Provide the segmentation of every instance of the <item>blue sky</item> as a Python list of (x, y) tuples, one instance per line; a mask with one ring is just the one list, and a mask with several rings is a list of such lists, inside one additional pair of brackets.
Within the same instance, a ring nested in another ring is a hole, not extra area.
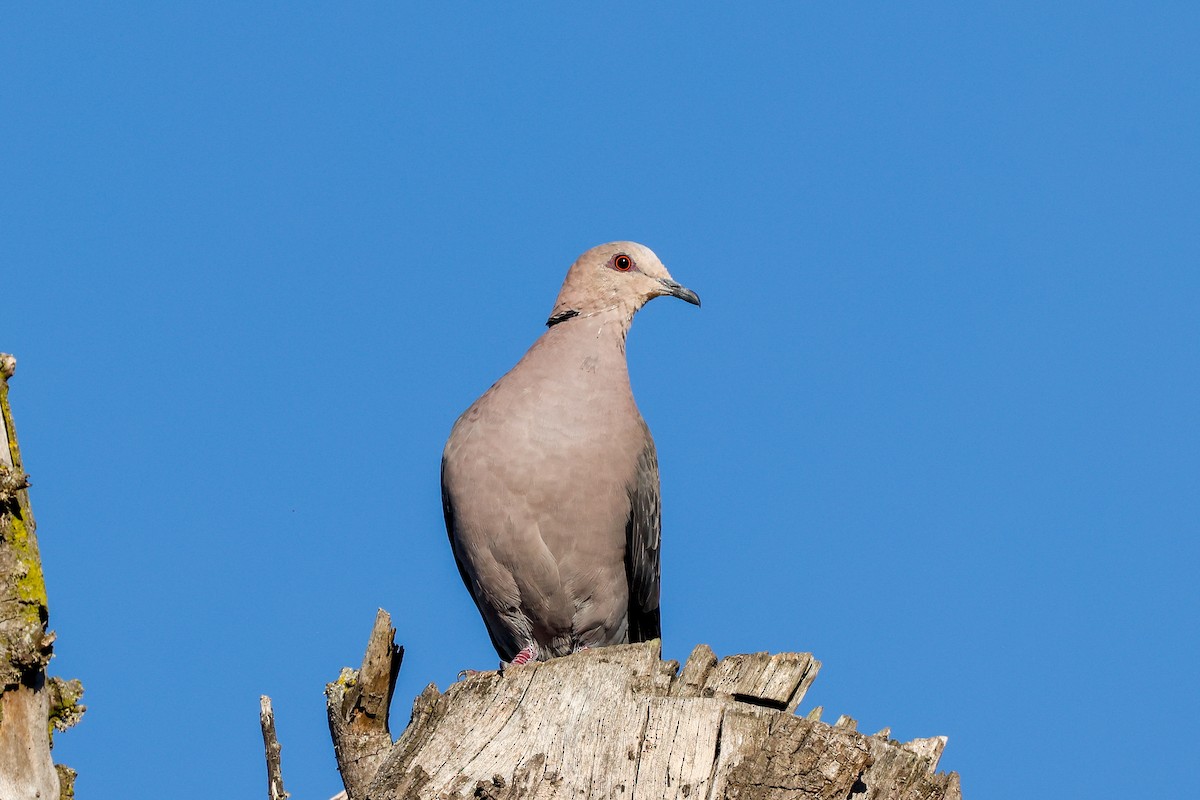
[(398, 732), (419, 689), (497, 660), (450, 557), (441, 520), (437, 463), (452, 421), (538, 337), (567, 266), (586, 247), (625, 237), (649, 244), (705, 307), (659, 299), (638, 316), (628, 346), (635, 393), (657, 440), (664, 489), (664, 652), (679, 659), (700, 641), (719, 652), (811, 650), (825, 665), (806, 702), (901, 738), (949, 735), (943, 767), (960, 771), (968, 798), (1125, 797), (1174, 794), (1200, 758), (1195, 740), (1200, 496), (1200, 58), (1200, 7), (1193, 3), (675, 4), (505, 10), (446, 4), (422, 12), (383, 4), (202, 3), (6, 9), (0, 45), (0, 348), (20, 358), (12, 396), (32, 489), (58, 642), (54, 672), (85, 681), (89, 715), (57, 744), (56, 756), (79, 770), (80, 797), (161, 797), (263, 797), (265, 783), (256, 698), (275, 698), (287, 786), (296, 798), (327, 798), (340, 788), (324, 722), (322, 685), (359, 660), (377, 606), (391, 610), (407, 652), (393, 710)]

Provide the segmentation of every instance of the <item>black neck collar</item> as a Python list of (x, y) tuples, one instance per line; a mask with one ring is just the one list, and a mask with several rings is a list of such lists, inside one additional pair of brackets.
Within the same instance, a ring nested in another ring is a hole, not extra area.
[(580, 311), (573, 309), (569, 309), (564, 311), (554, 314), (548, 319), (546, 323), (547, 327), (552, 327), (557, 324), (572, 318), (579, 316)]

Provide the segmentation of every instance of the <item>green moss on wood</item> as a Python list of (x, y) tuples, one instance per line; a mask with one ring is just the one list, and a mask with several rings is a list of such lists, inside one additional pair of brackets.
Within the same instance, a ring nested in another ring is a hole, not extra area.
[(60, 789), (59, 800), (74, 800), (75, 796), (74, 786), (77, 775), (76, 771), (70, 768), (60, 764), (55, 764), (55, 770), (57, 771), (60, 783)]
[(14, 594), (20, 605), (20, 624), (42, 628), (48, 619), (48, 601), (44, 576), (25, 489), (26, 482), (15, 428), (8, 399), (7, 380), (0, 380), (0, 422), (3, 426), (12, 468), (0, 464), (0, 469), (11, 484), (19, 489), (0, 501), (0, 536), (15, 562), (12, 578)]
[(36, 540), (27, 527), (18, 507), (9, 517), (7, 526), (10, 531), (9, 543), (18, 563), (16, 579), (16, 590), (18, 599), (29, 606), (30, 621), (37, 624), (42, 624), (48, 604), (44, 575), (41, 566)]
[(66, 680), (52, 676), (48, 681), (50, 707), (48, 718), (48, 726), (52, 744), (54, 731), (63, 731), (78, 723), (87, 709), (79, 703), (84, 691), (82, 684), (78, 679)]

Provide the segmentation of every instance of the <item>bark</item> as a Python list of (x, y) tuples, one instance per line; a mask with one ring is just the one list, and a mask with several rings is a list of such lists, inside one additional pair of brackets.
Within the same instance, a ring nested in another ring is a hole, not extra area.
[[(684, 666), (660, 660), (659, 642), (593, 649), (572, 656), (496, 672), (476, 673), (452, 685), (444, 695), (432, 684), (415, 700), (411, 720), (399, 739), (381, 754), (378, 736), (370, 741), (370, 762), (359, 760), (354, 779), (345, 781), (350, 800), (396, 800), (414, 798), (494, 800), (578, 798), (706, 798), (846, 800), (962, 800), (957, 774), (935, 773), (945, 738), (919, 739), (904, 744), (890, 739), (886, 729), (871, 737), (860, 734), (847, 716), (833, 726), (819, 722), (819, 709), (802, 718), (794, 714), (821, 665), (809, 654), (749, 654), (717, 659), (706, 645), (697, 646)], [(359, 740), (339, 734), (333, 723), (334, 696), (330, 695), (330, 715), (340, 765), (354, 759)], [(396, 677), (389, 660), (387, 669), (375, 668), (374, 680), (388, 675), (388, 695)], [(381, 637), (379, 621), (371, 640), (391, 642), (390, 619)], [(379, 764), (366, 784), (362, 777), (364, 763)]]
[(338, 766), (349, 800), (362, 800), (370, 781), (377, 772), (392, 745), (389, 727), (389, 712), (394, 688), (403, 657), (403, 648), (395, 646), (390, 614), (379, 608), (360, 671), (344, 669), (337, 681), (326, 686), (327, 714)]
[(268, 794), (269, 800), (287, 800), (291, 795), (284, 789), (281, 764), (281, 747), (278, 741), (275, 726), (274, 714), (270, 698), (264, 694), (260, 699), (260, 721), (264, 742), (268, 779)]
[(47, 800), (73, 797), (74, 771), (54, 764), (50, 754), (53, 730), (62, 730), (78, 721), (85, 707), (77, 705), (83, 689), (79, 682), (47, 678), (46, 667), (51, 657), (55, 634), (48, 630), (48, 602), (28, 490), (29, 482), (23, 468), (8, 398), (8, 382), (15, 370), (15, 358), (0, 353), (0, 797), (4, 800)]

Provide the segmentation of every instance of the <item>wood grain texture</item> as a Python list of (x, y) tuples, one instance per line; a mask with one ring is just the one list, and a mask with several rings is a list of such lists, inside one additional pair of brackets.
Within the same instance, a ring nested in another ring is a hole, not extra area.
[(685, 798), (741, 798), (745, 800), (894, 798), (906, 800), (961, 800), (957, 775), (934, 774), (941, 738), (900, 745), (884, 736), (866, 737), (847, 724), (833, 726), (793, 714), (821, 665), (809, 654), (747, 654), (718, 660), (707, 646), (698, 646), (683, 666), (661, 660), (658, 641), (593, 649), (568, 657), (468, 677), (441, 693), (431, 685), (415, 700), (411, 722), (386, 757), (364, 796), (370, 800), (425, 798), (492, 800), (580, 798)]
[(379, 608), (361, 668), (357, 671), (344, 669), (336, 682), (326, 685), (327, 714), (340, 774), (350, 800), (359, 800), (364, 796), (367, 786), (391, 748), (392, 740), (389, 729), (389, 711), (395, 684), (403, 658), (403, 649), (394, 644), (395, 630), (386, 611)]

